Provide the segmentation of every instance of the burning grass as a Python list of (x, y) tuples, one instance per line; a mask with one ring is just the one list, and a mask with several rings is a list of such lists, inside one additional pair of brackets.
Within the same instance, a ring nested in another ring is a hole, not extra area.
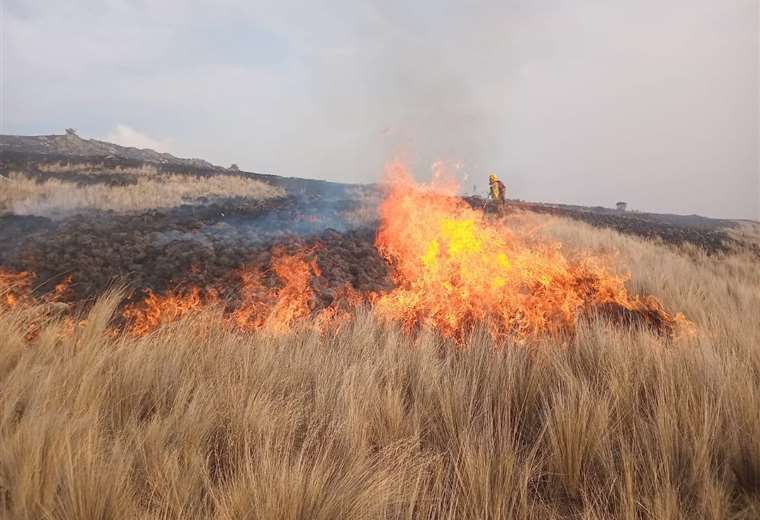
[(181, 291), (173, 291), (158, 295), (149, 290), (143, 302), (129, 305), (122, 311), (129, 334), (137, 336), (148, 334), (159, 327), (211, 306), (221, 307), (224, 311), (222, 320), (225, 326), (245, 331), (265, 330), (268, 334), (283, 335), (297, 326), (308, 326), (320, 332), (337, 326), (349, 319), (349, 311), (367, 301), (365, 297), (346, 284), (337, 288), (332, 303), (321, 308), (316, 307), (316, 295), (311, 285), (313, 278), (320, 275), (320, 269), (314, 257), (316, 247), (291, 254), (281, 248), (274, 248), (270, 269), (279, 282), (279, 287), (271, 287), (267, 282), (267, 273), (259, 266), (244, 267), (237, 274), (239, 284), (236, 304), (226, 303), (215, 289), (201, 290), (197, 285)]
[(378, 314), (411, 329), (423, 324), (462, 344), (477, 324), (485, 324), (492, 336), (522, 339), (573, 332), (581, 314), (606, 308), (614, 314), (643, 321), (657, 329), (669, 332), (677, 325), (688, 323), (682, 315), (668, 313), (656, 298), (633, 296), (625, 286), (626, 277), (614, 274), (602, 258), (587, 254), (572, 262), (555, 242), (533, 240), (500, 220), (493, 220), (471, 206), (441, 186), (420, 187), (414, 183), (402, 164), (393, 164), (389, 169), (392, 189), (380, 208), (381, 225), (377, 240), (378, 248), (394, 267), (396, 287), (391, 293), (381, 296), (377, 304)]
[[(245, 268), (239, 274), (239, 297), (234, 305), (224, 302), (227, 313), (225, 321), (248, 330), (263, 328), (279, 334), (289, 330), (300, 321), (310, 319), (322, 329), (345, 321), (345, 307), (368, 303), (379, 317), (408, 331), (433, 330), (462, 346), (478, 326), (485, 327), (494, 340), (529, 342), (545, 336), (558, 337), (572, 335), (580, 318), (598, 312), (627, 325), (643, 325), (666, 337), (690, 330), (690, 324), (683, 315), (670, 313), (653, 295), (635, 296), (625, 287), (626, 277), (615, 274), (605, 258), (582, 251), (572, 259), (553, 241), (537, 238), (501, 219), (495, 220), (438, 186), (418, 186), (400, 165), (390, 167), (390, 190), (380, 208), (380, 227), (375, 244), (378, 250), (387, 260), (395, 279), (395, 288), (387, 292), (358, 293), (349, 284), (336, 288), (340, 294), (327, 307), (320, 305), (311, 284), (321, 273), (314, 256), (318, 243), (291, 254), (275, 251), (268, 270), (275, 274), (279, 286), (267, 286), (261, 267)], [(200, 307), (220, 303), (218, 292), (194, 287), (158, 296), (150, 292), (144, 302), (130, 307), (124, 312), (133, 333), (142, 334)]]

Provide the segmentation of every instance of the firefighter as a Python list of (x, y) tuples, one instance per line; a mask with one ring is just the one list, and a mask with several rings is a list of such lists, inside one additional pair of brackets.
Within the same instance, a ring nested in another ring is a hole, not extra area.
[(506, 192), (505, 184), (499, 180), (493, 173), (489, 177), (489, 198), (495, 205), (499, 215), (504, 215), (504, 211)]

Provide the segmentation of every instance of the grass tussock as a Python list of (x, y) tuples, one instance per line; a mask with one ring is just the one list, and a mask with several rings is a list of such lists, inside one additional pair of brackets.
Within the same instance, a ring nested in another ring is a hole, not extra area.
[(284, 190), (260, 181), (233, 175), (220, 175), (205, 177), (192, 177), (175, 174), (159, 174), (155, 176), (135, 175), (135, 183), (122, 186), (112, 186), (105, 184), (78, 184), (53, 178), (40, 182), (18, 173), (13, 173), (0, 181), (0, 212), (9, 212), (21, 215), (64, 216), (77, 211), (88, 209), (127, 212), (176, 207), (182, 204), (192, 204), (201, 198), (240, 197), (255, 199), (265, 199), (284, 196)]
[[(0, 314), (0, 518), (213, 518), (217, 519), (322, 518), (420, 518), (747, 519), (760, 517), (760, 324), (754, 315), (760, 306), (760, 281), (750, 258), (692, 256), (573, 222), (551, 219), (535, 231), (603, 252), (617, 250), (621, 263), (632, 268), (632, 287), (652, 292), (696, 322), (697, 334), (666, 343), (644, 330), (620, 329), (591, 316), (570, 340), (551, 339), (526, 347), (491, 344), (486, 334), (475, 334), (466, 350), (456, 350), (431, 333), (411, 338), (378, 323), (368, 310), (340, 330), (323, 338), (301, 329), (282, 337), (237, 334), (218, 326), (219, 317), (212, 308), (138, 339), (110, 332), (108, 323), (121, 296), (105, 294), (72, 333), (63, 322), (51, 321), (32, 345), (24, 340), (24, 316), (18, 312)], [(536, 226), (532, 216), (514, 224)]]
[(117, 165), (113, 166), (93, 160), (82, 162), (61, 161), (41, 162), (36, 167), (42, 172), (58, 174), (62, 173), (65, 174), (75, 171), (78, 173), (96, 177), (104, 173), (109, 174), (144, 175), (154, 176), (163, 174), (156, 164), (148, 163), (143, 163), (138, 166), (131, 166)]

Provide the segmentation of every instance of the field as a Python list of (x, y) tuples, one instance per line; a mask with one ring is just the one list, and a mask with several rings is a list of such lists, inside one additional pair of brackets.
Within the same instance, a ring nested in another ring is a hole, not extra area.
[(3, 346), (0, 368), (0, 506), (6, 518), (756, 518), (760, 513), (760, 324), (755, 315), (760, 299), (755, 259), (744, 255), (707, 256), (697, 251), (675, 250), (569, 220), (527, 214), (513, 217), (516, 225), (530, 225), (568, 245), (605, 253), (617, 251), (620, 264), (631, 268), (631, 290), (653, 294), (694, 321), (696, 333), (667, 342), (643, 329), (621, 328), (600, 319), (586, 318), (572, 338), (545, 338), (526, 345), (493, 343), (488, 334), (477, 330), (462, 349), (429, 332), (410, 337), (376, 320), (371, 309), (359, 310), (354, 321), (322, 337), (307, 327), (279, 337), (260, 333), (241, 334), (220, 326), (220, 310), (210, 307), (140, 338), (113, 332), (109, 325), (121, 296), (117, 290), (100, 298), (73, 332), (63, 321), (46, 322), (33, 344), (24, 339), (34, 308), (0, 314)]
[[(6, 162), (0, 222), (0, 412), (0, 519), (354, 518), (747, 519), (760, 517), (760, 283), (757, 273), (760, 226), (755, 224), (513, 203), (504, 217), (481, 211), (482, 203), (414, 185), (398, 164), (389, 170), (402, 176), (382, 189), (259, 176), (160, 155), (171, 164), (140, 163), (133, 149), (129, 160), (20, 154)], [(65, 146), (91, 146), (67, 136)]]
[(760, 0), (423, 2), (89, 1), (0, 0), (0, 520), (760, 520)]

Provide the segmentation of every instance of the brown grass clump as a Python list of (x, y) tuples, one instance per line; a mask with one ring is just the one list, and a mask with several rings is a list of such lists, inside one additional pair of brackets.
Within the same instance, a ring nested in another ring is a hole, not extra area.
[(122, 186), (112, 186), (104, 184), (86, 184), (82, 185), (53, 178), (40, 182), (18, 173), (13, 173), (0, 180), (0, 211), (24, 215), (63, 216), (82, 209), (111, 210), (119, 212), (130, 212), (173, 207), (194, 202), (199, 198), (234, 197), (244, 197), (254, 199), (265, 199), (285, 196), (284, 190), (263, 182), (235, 175), (218, 175), (206, 177), (194, 177), (176, 174), (158, 174), (154, 176), (134, 175), (135, 183)]
[(617, 250), (622, 264), (632, 267), (631, 288), (653, 293), (695, 321), (696, 333), (668, 344), (644, 330), (620, 328), (592, 317), (571, 340), (548, 339), (528, 347), (491, 344), (484, 333), (473, 336), (465, 350), (453, 349), (431, 334), (410, 338), (380, 324), (365, 310), (338, 332), (321, 337), (302, 329), (280, 338), (238, 334), (219, 326), (219, 316), (212, 308), (140, 339), (111, 333), (108, 323), (121, 296), (105, 294), (76, 328), (52, 319), (32, 344), (25, 341), (22, 311), (0, 313), (0, 518), (216, 518), (362, 518), (403, 519), (422, 518), (747, 519), (760, 517), (760, 349), (760, 281), (751, 258), (689, 255), (573, 222), (525, 216), (522, 223), (546, 234), (602, 252)]

